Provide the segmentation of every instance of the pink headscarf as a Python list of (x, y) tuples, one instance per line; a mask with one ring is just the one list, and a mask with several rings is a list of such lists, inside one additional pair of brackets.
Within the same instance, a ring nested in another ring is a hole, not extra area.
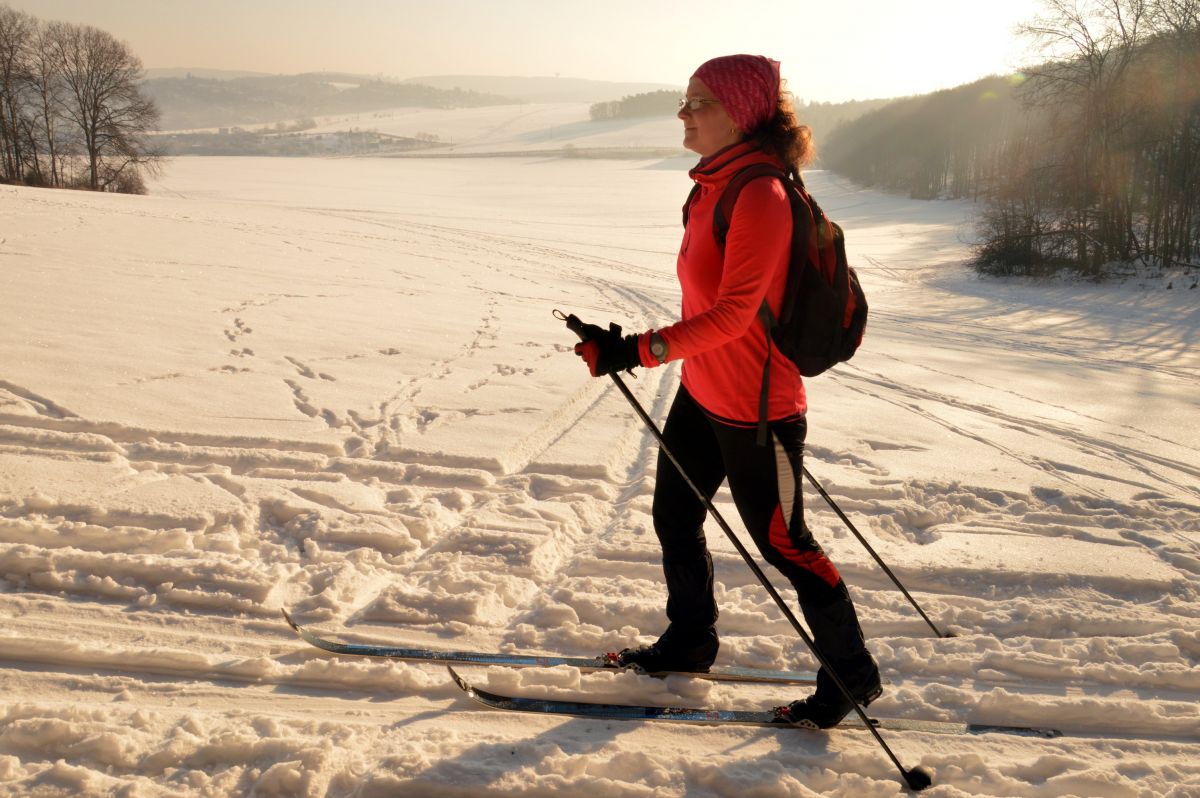
[(768, 121), (776, 111), (780, 87), (780, 62), (763, 56), (740, 54), (714, 58), (701, 65), (694, 74), (711, 90), (734, 122), (742, 132), (749, 133)]

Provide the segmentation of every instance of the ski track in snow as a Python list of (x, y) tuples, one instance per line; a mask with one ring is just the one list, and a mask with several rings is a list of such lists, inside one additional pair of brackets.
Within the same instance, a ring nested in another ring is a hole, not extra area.
[[(0, 206), (18, 231), (0, 246), (0, 268), (16, 273), (11, 301), (28, 304), (28, 334), (0, 336), (0, 793), (20, 795), (546, 795), (901, 795), (894, 771), (866, 735), (663, 726), (491, 713), (474, 707), (436, 666), (331, 656), (297, 641), (277, 609), (344, 639), (472, 650), (544, 651), (585, 656), (652, 639), (663, 629), (661, 569), (650, 513), (657, 458), (652, 439), (607, 380), (588, 380), (552, 307), (638, 330), (674, 319), (674, 209), (687, 187), (683, 174), (616, 163), (474, 162), (191, 162), (182, 158), (165, 176), (162, 197), (120, 198), (0, 187)], [(1200, 497), (1195, 431), (1178, 423), (1194, 410), (1196, 312), (1101, 289), (1093, 316), (1058, 286), (1050, 294), (972, 279), (962, 271), (962, 205), (880, 197), (817, 172), (808, 181), (832, 216), (845, 224), (873, 305), (867, 348), (853, 362), (812, 383), (808, 464), (936, 622), (959, 636), (937, 640), (817, 494), (806, 490), (808, 521), (848, 580), (889, 687), (873, 712), (1064, 729), (1061, 739), (890, 737), (902, 760), (930, 768), (943, 795), (1199, 795)], [(793, 699), (760, 687), (560, 669), (491, 670), (472, 675), (483, 686), (524, 695), (754, 709)], [(780, 669), (815, 665), (718, 528), (710, 523), (725, 664)], [(404, 199), (313, 194), (335, 174), (367, 180), (367, 167), (406, 177)], [(661, 423), (680, 375), (675, 363), (626, 381)], [(239, 192), (221, 169), (253, 169), (267, 187)], [(139, 232), (84, 257), (93, 231)], [(1142, 338), (1097, 335), (1130, 325), (1148, 313)], [(478, 195), (469, 188), (480, 180), (527, 189)], [(715, 503), (747, 541), (725, 488)], [(1120, 397), (1132, 388), (1152, 413), (1132, 414)], [(63, 315), (36, 300), (59, 290)], [(536, 200), (564, 182), (574, 193)]]

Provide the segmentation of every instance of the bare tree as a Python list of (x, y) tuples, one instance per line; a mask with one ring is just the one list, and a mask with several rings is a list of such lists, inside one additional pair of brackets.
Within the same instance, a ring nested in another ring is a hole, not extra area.
[(143, 73), (141, 61), (125, 44), (106, 32), (89, 26), (63, 26), (52, 39), (51, 45), (60, 69), (65, 98), (62, 104), (66, 117), (80, 133), (88, 168), (88, 185), (92, 190), (136, 189), (140, 182), (140, 170), (156, 168), (162, 156), (150, 146), (146, 133), (154, 129), (160, 116), (155, 103), (141, 92), (139, 85)]
[(1149, 212), (1143, 243), (1146, 250), (1161, 263), (1186, 263), (1200, 254), (1200, 0), (1151, 0), (1149, 12), (1152, 23), (1158, 32), (1158, 74), (1150, 74), (1150, 80), (1160, 85), (1161, 101), (1145, 119), (1159, 128), (1158, 135), (1151, 136), (1148, 148), (1154, 159), (1146, 177), (1150, 192)]
[(21, 180), (25, 159), (23, 113), (26, 102), (28, 63), (31, 37), (34, 29), (34, 18), (5, 6), (0, 6), (0, 147), (2, 158), (0, 162), (0, 177), (15, 182)]
[(1046, 12), (1022, 30), (1040, 45), (1048, 61), (1030, 72), (1027, 97), (1033, 103), (1051, 109), (1051, 131), (1056, 139), (1055, 157), (1060, 171), (1061, 201), (1071, 216), (1065, 232), (1074, 238), (1076, 262), (1094, 274), (1109, 260), (1129, 260), (1135, 249), (1131, 234), (1133, 209), (1129, 191), (1132, 187), (1126, 138), (1135, 108), (1128, 102), (1129, 76), (1144, 38), (1143, 22), (1147, 14), (1146, 0), (1043, 0)]
[(36, 122), (36, 131), (31, 137), (42, 146), (48, 160), (44, 169), (38, 158), (35, 171), (43, 185), (60, 186), (65, 182), (63, 157), (70, 153), (66, 148), (65, 132), (60, 127), (60, 110), (65, 99), (61, 65), (56, 54), (56, 42), (65, 36), (68, 26), (60, 21), (38, 26), (35, 32), (29, 57), (29, 79), (35, 100), (34, 115)]

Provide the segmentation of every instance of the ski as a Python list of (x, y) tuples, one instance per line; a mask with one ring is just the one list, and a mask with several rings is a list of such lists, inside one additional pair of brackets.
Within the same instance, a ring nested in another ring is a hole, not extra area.
[[(472, 685), (447, 665), (447, 669), (456, 683), (469, 697), (490, 708), (511, 711), (575, 716), (607, 720), (642, 720), (711, 725), (749, 725), (815, 731), (815, 728), (792, 724), (782, 715), (784, 707), (755, 711), (603, 704), (507, 696), (486, 691)], [(1054, 738), (1063, 735), (1058, 729), (1023, 726), (1008, 726), (900, 718), (872, 718), (872, 725), (879, 729), (955, 735), (974, 735), (997, 733), (1029, 737)], [(837, 729), (867, 729), (860, 719), (851, 714)]]
[[(295, 622), (286, 610), (282, 610), (284, 618), (296, 633), (309, 644), (335, 654), (365, 656), (448, 665), (461, 664), (512, 667), (540, 667), (571, 666), (586, 672), (625, 670), (616, 663), (616, 655), (611, 653), (592, 658), (496, 653), (449, 651), (333, 641), (318, 636)], [(717, 681), (790, 685), (811, 685), (817, 682), (812, 672), (766, 670), (736, 667), (725, 667), (703, 672), (658, 672), (647, 675), (658, 677), (678, 675)]]

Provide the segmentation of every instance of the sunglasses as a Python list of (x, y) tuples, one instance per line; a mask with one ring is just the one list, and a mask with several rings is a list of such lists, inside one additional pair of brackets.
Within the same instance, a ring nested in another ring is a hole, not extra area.
[(702, 109), (704, 105), (713, 104), (721, 104), (719, 100), (702, 98), (679, 98), (678, 105), (680, 111), (686, 109), (691, 112), (696, 112)]

